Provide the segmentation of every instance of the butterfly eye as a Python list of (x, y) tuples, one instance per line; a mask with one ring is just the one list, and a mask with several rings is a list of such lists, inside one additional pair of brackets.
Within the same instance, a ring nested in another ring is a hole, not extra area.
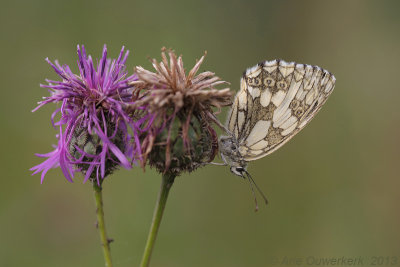
[(242, 167), (236, 167), (236, 171), (239, 173), (242, 173), (244, 170), (244, 168)]
[(231, 150), (234, 151), (236, 150), (236, 146), (232, 144), (231, 146)]

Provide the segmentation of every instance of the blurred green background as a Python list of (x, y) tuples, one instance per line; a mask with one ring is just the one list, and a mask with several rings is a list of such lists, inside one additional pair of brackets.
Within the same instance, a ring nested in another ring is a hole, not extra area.
[[(172, 47), (182, 57), (188, 70), (206, 49), (208, 54), (201, 70), (210, 70), (231, 83), (232, 90), (237, 90), (243, 70), (263, 60), (277, 58), (320, 66), (334, 73), (337, 79), (335, 91), (315, 119), (289, 143), (273, 154), (250, 164), (249, 170), (269, 198), (270, 204), (254, 214), (253, 198), (247, 182), (231, 174), (227, 167), (209, 166), (178, 178), (172, 189), (152, 260), (152, 266), (255, 266), (270, 266), (272, 260), (287, 257), (365, 257), (367, 267), (371, 256), (397, 256), (400, 263), (400, 181), (399, 177), (400, 141), (400, 90), (398, 81), (400, 56), (400, 1), (176, 1), (38, 1), (2, 1), (0, 9), (1, 96), (0, 115), (1, 128), (0, 231), (0, 266), (103, 266), (103, 258), (95, 222), (94, 200), (90, 183), (84, 184), (80, 175), (73, 184), (67, 182), (60, 169), (50, 171), (41, 186), (39, 175), (31, 176), (29, 168), (42, 161), (33, 154), (50, 152), (56, 132), (50, 125), (51, 105), (32, 114), (31, 110), (47, 91), (39, 86), (46, 78), (59, 79), (43, 58), (58, 59), (76, 71), (76, 44), (84, 44), (91, 55), (99, 58), (104, 42), (108, 45), (110, 56), (115, 57), (123, 44), (131, 51), (127, 64), (131, 73), (135, 64), (151, 68), (148, 57), (160, 58), (160, 47)], [(149, 169), (144, 173), (138, 168), (131, 171), (123, 170), (117, 172), (104, 183), (106, 221), (109, 234), (113, 239), (112, 252), (115, 266), (138, 266), (146, 239), (160, 182), (160, 175)], [(225, 110), (219, 118), (225, 121)]]

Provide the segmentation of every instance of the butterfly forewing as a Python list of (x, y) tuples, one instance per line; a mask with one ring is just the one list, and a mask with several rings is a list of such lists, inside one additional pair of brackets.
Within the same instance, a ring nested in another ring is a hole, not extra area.
[(316, 66), (286, 62), (282, 60), (266, 61), (246, 70), (241, 80), (241, 87), (235, 98), (228, 122), (228, 128), (239, 143), (239, 150), (244, 160), (249, 161), (256, 160), (273, 152), (289, 140), (309, 122), (319, 110), (334, 88), (335, 78), (331, 73)]

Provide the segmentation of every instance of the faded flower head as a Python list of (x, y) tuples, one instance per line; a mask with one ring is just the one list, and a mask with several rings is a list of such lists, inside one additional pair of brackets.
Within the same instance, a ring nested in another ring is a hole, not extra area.
[[(74, 74), (67, 65), (61, 66), (56, 60), (54, 65), (50, 60), (46, 60), (60, 77), (62, 81), (46, 80), (48, 84), (40, 86), (48, 89), (51, 95), (43, 99), (33, 111), (35, 111), (44, 105), (50, 103), (60, 103), (61, 107), (56, 109), (52, 116), (53, 126), (59, 128), (58, 143), (54, 151), (47, 154), (38, 154), (38, 156), (47, 158), (44, 162), (30, 169), (35, 173), (42, 172), (41, 182), (50, 168), (60, 167), (67, 180), (71, 182), (75, 171), (81, 171), (85, 176), (84, 182), (88, 179), (95, 180), (99, 183), (119, 165), (130, 169), (131, 165), (128, 157), (140, 155), (140, 146), (138, 136), (140, 121), (134, 122), (134, 118), (125, 111), (127, 105), (133, 104), (132, 95), (133, 87), (131, 83), (137, 79), (135, 75), (127, 76), (125, 69), (125, 64), (129, 51), (124, 52), (123, 46), (117, 59), (107, 59), (107, 49), (105, 44), (101, 57), (97, 62), (96, 68), (90, 55), (86, 55), (85, 48), (78, 45), (77, 49), (79, 74)], [(54, 123), (54, 118), (59, 112), (60, 120)], [(131, 143), (132, 133), (134, 137)]]
[(169, 62), (166, 54), (166, 50), (164, 47), (161, 54), (163, 60), (158, 63), (155, 59), (151, 60), (156, 72), (152, 72), (140, 67), (136, 67), (137, 81), (132, 83), (142, 90), (142, 94), (135, 105), (146, 107), (147, 111), (152, 116), (152, 120), (147, 124), (148, 132), (143, 136), (141, 141), (144, 158), (143, 164), (148, 159), (151, 166), (155, 167), (162, 173), (168, 172), (177, 175), (184, 171), (192, 171), (203, 164), (212, 160), (215, 156), (218, 145), (216, 132), (211, 126), (211, 121), (216, 119), (212, 108), (220, 108), (231, 104), (231, 93), (229, 88), (221, 89), (216, 89), (215, 86), (226, 83), (212, 72), (207, 71), (196, 75), (204, 59), (204, 55), (186, 75), (181, 56), (177, 57), (173, 51), (168, 50)]

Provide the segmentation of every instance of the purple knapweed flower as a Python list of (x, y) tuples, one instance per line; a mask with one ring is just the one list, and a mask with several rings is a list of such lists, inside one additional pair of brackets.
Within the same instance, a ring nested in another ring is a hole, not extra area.
[[(49, 169), (59, 167), (68, 181), (73, 182), (74, 172), (81, 171), (85, 176), (84, 181), (96, 179), (98, 184), (119, 165), (128, 168), (132, 167), (130, 159), (140, 156), (140, 145), (137, 132), (141, 130), (140, 125), (143, 119), (139, 120), (132, 118), (132, 111), (128, 114), (125, 108), (133, 103), (132, 97), (134, 89), (131, 83), (137, 79), (135, 75), (128, 76), (125, 70), (125, 64), (129, 51), (124, 52), (123, 46), (117, 59), (107, 59), (107, 49), (105, 45), (100, 59), (95, 66), (91, 57), (86, 55), (85, 48), (78, 45), (77, 49), (79, 74), (74, 74), (67, 65), (60, 65), (56, 60), (54, 65), (47, 57), (46, 60), (60, 77), (62, 81), (45, 80), (49, 84), (40, 86), (48, 89), (51, 95), (43, 99), (33, 111), (35, 111), (46, 104), (61, 102), (61, 107), (55, 110), (52, 116), (52, 125), (59, 128), (58, 144), (52, 152), (45, 154), (37, 154), (37, 156), (47, 158), (44, 162), (32, 168), (33, 174), (42, 172), (41, 183)], [(60, 120), (55, 123), (54, 118), (60, 113)]]

